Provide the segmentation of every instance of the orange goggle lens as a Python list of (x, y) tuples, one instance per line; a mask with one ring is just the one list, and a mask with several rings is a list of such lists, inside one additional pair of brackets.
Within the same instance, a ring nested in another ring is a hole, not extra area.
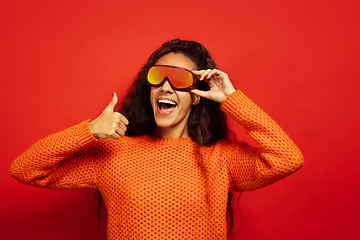
[(167, 79), (174, 90), (183, 91), (189, 91), (193, 89), (197, 88), (197, 84), (198, 80), (196, 75), (189, 70), (184, 68), (174, 66), (162, 65), (155, 65), (150, 68), (147, 74), (147, 81), (148, 85), (155, 87), (160, 87)]

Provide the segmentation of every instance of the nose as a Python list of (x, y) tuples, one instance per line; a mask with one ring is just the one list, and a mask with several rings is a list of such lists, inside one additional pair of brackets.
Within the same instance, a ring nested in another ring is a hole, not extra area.
[(171, 86), (169, 82), (169, 80), (167, 77), (164, 82), (161, 86), (160, 88), (162, 88), (159, 90), (166, 92), (173, 93), (174, 91)]

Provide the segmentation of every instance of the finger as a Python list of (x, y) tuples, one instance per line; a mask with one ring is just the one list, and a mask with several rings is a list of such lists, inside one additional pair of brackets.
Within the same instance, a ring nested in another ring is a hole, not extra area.
[(200, 75), (201, 77), (201, 74), (206, 70), (192, 70), (193, 73), (199, 77)]
[(206, 70), (193, 70), (192, 72), (197, 75), (200, 81), (202, 81), (204, 77), (205, 75), (206, 77), (206, 72), (212, 71), (210, 70), (212, 69), (208, 69)]
[(101, 138), (105, 138), (103, 139), (108, 138), (119, 139), (120, 137), (120, 136), (117, 132), (117, 131), (119, 127), (118, 127), (116, 123), (109, 132), (102, 134), (103, 135), (99, 137)]
[(111, 125), (112, 130), (110, 134), (109, 133), (110, 137), (118, 139), (116, 135), (120, 135), (121, 136), (125, 135), (125, 133), (127, 129), (126, 125), (120, 119), (121, 114), (119, 113), (117, 113), (114, 119), (114, 122), (112, 126)]
[(120, 139), (120, 135), (117, 133), (115, 133), (111, 135), (111, 138), (116, 139)]
[(116, 130), (116, 135), (120, 137), (119, 138), (122, 136), (125, 136), (125, 131), (119, 127), (117, 127)]
[(120, 118), (121, 122), (125, 124), (126, 125), (130, 124), (129, 123), (128, 119), (124, 116), (125, 115), (120, 114)]
[(219, 70), (214, 69), (213, 70), (209, 72), (206, 76), (206, 79), (210, 79), (214, 74), (219, 74), (218, 71)]
[(121, 122), (122, 123), (117, 124), (119, 125), (117, 126), (125, 132), (126, 132), (127, 128), (125, 124)]
[(112, 99), (108, 106), (104, 109), (106, 110), (104, 111), (113, 112), (116, 105), (117, 105), (118, 100), (117, 93), (116, 95), (115, 91)]
[(123, 115), (120, 113), (116, 112), (115, 114), (114, 112), (114, 122), (118, 124), (123, 123), (121, 124), (128, 125), (129, 123), (129, 122), (127, 118)]
[(205, 77), (212, 71), (212, 69), (208, 69), (204, 71), (201, 75), (199, 79), (201, 81), (209, 78)]

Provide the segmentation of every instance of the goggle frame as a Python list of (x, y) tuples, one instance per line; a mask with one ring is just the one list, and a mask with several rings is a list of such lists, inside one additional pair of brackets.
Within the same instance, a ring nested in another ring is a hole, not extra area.
[[(146, 76), (147, 80), (147, 84), (153, 87), (159, 87), (163, 85), (166, 80), (168, 81), (173, 90), (180, 91), (189, 91), (193, 89), (197, 89), (198, 84), (199, 80), (196, 74), (195, 74), (191, 71), (185, 68), (176, 66), (168, 65), (153, 65), (147, 72)], [(152, 68), (154, 68), (155, 67), (164, 67), (169, 68), (178, 69), (186, 71), (192, 75), (192, 82), (190, 86), (182, 88), (174, 86), (169, 76), (164, 77), (158, 84), (154, 84), (150, 83), (149, 78), (149, 74)]]

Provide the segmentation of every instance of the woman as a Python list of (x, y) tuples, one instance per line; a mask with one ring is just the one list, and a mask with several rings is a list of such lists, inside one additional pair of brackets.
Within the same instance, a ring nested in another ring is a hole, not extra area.
[[(152, 54), (138, 76), (121, 107), (121, 113), (113, 112), (118, 100), (116, 94), (101, 115), (93, 121), (88, 120), (37, 142), (14, 161), (10, 170), (13, 177), (19, 181), (34, 186), (55, 189), (94, 188), (101, 192), (107, 211), (107, 239), (227, 239), (226, 227), (228, 195), (232, 191), (246, 191), (260, 188), (275, 182), (297, 171), (304, 164), (301, 152), (277, 124), (240, 91), (236, 91), (225, 73), (217, 69), (205, 48), (199, 43), (177, 39), (165, 43)], [(245, 143), (228, 140), (225, 113), (245, 127), (249, 136), (259, 143), (260, 148), (251, 147)]]

